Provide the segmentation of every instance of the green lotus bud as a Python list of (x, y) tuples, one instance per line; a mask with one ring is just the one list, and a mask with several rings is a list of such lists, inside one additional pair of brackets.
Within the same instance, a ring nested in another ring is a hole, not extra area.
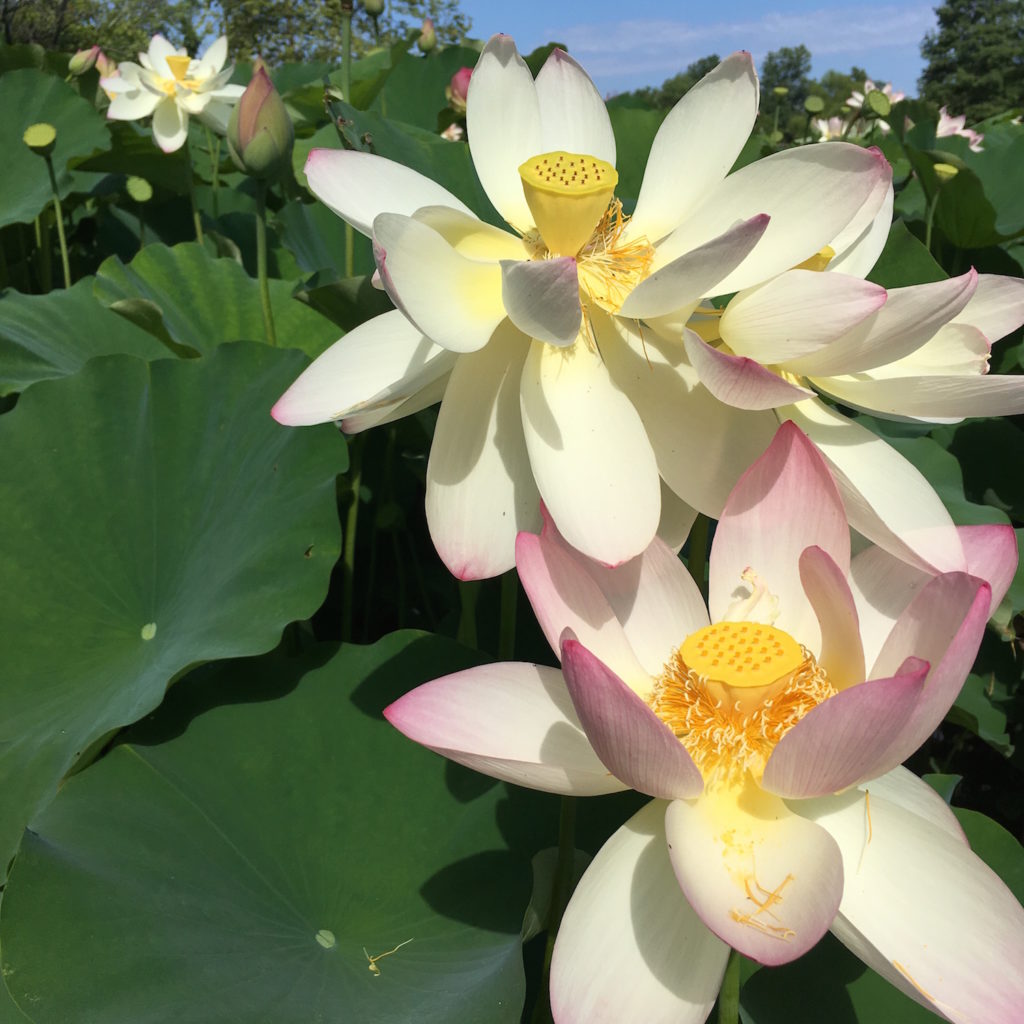
[(782, 86), (777, 86), (773, 88), (773, 93), (778, 97), (784, 97), (788, 95), (789, 91), (788, 87)]
[(95, 45), (86, 50), (78, 50), (70, 59), (68, 65), (69, 74), (76, 77), (84, 74), (93, 68), (96, 64), (101, 52), (100, 47)]
[(421, 33), (417, 41), (418, 47), (424, 54), (436, 48), (437, 40), (435, 29), (431, 18), (425, 18), (423, 22)]
[(227, 132), (228, 148), (233, 161), (245, 173), (258, 178), (272, 178), (278, 176), (290, 164), (294, 138), (294, 128), (284, 103), (264, 69), (260, 64), (232, 113)]
[(56, 138), (56, 130), (52, 124), (41, 122), (29, 126), (23, 133), (23, 141), (33, 152), (42, 157), (47, 157), (51, 155), (55, 146)]
[(363, 0), (363, 7), (366, 12), (375, 18), (383, 12), (384, 6), (384, 0)]

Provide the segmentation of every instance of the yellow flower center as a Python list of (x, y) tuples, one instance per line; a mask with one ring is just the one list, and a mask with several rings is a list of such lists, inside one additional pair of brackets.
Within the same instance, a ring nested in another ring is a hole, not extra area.
[(744, 621), (715, 623), (690, 635), (667, 663), (649, 699), (650, 706), (682, 742), (700, 770), (707, 789), (741, 787), (747, 772), (759, 781), (771, 752), (782, 737), (809, 711), (837, 692), (812, 655), (788, 634), (772, 626)]
[(186, 55), (173, 55), (167, 57), (166, 61), (176, 81), (184, 81), (186, 75), (192, 59)]
[(813, 271), (824, 271), (835, 256), (835, 252), (831, 246), (826, 245), (818, 252), (801, 263), (797, 264), (793, 269), (801, 269)]
[(524, 238), (534, 260), (553, 256), (570, 256), (576, 259), (580, 284), (585, 296), (609, 312), (616, 312), (636, 285), (649, 274), (655, 251), (645, 237), (622, 241), (629, 218), (622, 213), (622, 203), (613, 196), (619, 175), (611, 164), (592, 156), (558, 151), (535, 156), (519, 167), (525, 197), (537, 227)]
[(178, 84), (194, 92), (198, 83), (192, 79), (186, 77), (192, 58), (186, 55), (172, 55), (165, 58), (172, 74), (171, 78), (158, 78), (159, 87), (169, 96), (175, 96)]

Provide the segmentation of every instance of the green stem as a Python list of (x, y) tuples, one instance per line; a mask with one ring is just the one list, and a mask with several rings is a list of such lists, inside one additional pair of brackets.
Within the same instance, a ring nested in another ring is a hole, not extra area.
[(71, 278), (69, 258), (63, 219), (63, 213), (55, 174), (51, 157), (48, 153), (45, 158), (52, 190), (61, 257), (65, 288), (71, 288)]
[(739, 999), (741, 956), (733, 949), (730, 953), (718, 999), (718, 1024), (738, 1024), (739, 1018)]
[(576, 797), (562, 796), (560, 806), (558, 854), (552, 885), (545, 951), (541, 980), (541, 990), (531, 1018), (531, 1024), (540, 1024), (552, 1020), (549, 989), (551, 961), (559, 927), (571, 893), (575, 854)]
[(465, 646), (473, 648), (478, 647), (478, 635), (476, 617), (476, 609), (480, 587), (480, 580), (460, 580), (458, 584), (460, 597), (460, 616), (456, 634), (456, 640)]
[(45, 222), (45, 210), (34, 220), (35, 236), (35, 258), (39, 286), (42, 293), (48, 293), (52, 288), (52, 273), (50, 244), (48, 227)]
[(193, 167), (188, 137), (184, 144), (186, 163), (186, 180), (197, 243), (202, 245), (204, 241), (201, 219), (196, 197)]
[(518, 589), (518, 577), (513, 569), (501, 576), (501, 606), (498, 649), (498, 657), (500, 661), (509, 661), (513, 659), (515, 642)]
[(350, 439), (349, 444), (350, 468), (349, 472), (352, 491), (352, 499), (347, 511), (344, 531), (343, 560), (342, 611), (341, 636), (343, 642), (351, 642), (352, 636), (354, 585), (354, 567), (358, 518), (360, 501), (362, 452), (364, 437), (359, 435)]
[(931, 243), (934, 217), (941, 190), (938, 186), (928, 206), (926, 218), (925, 237), (925, 245), (927, 250), (931, 253)]
[(690, 531), (687, 562), (690, 574), (696, 583), (703, 596), (707, 599), (707, 583), (706, 572), (708, 547), (709, 519), (704, 515), (699, 513)]
[(216, 137), (216, 143), (214, 143), (214, 137), (208, 126), (204, 124), (204, 129), (206, 137), (208, 150), (210, 156), (212, 169), (212, 194), (213, 214), (215, 219), (219, 218), (219, 170), (220, 136)]
[(267, 186), (265, 180), (259, 179), (256, 184), (257, 204), (256, 232), (257, 252), (257, 272), (266, 340), (269, 345), (276, 347), (277, 343), (273, 314), (271, 306), (267, 266), (266, 209), (266, 196)]

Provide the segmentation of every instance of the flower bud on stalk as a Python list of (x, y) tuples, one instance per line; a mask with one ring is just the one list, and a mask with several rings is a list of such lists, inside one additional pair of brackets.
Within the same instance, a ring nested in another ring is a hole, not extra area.
[(99, 46), (95, 45), (88, 49), (77, 51), (70, 59), (68, 65), (68, 71), (71, 76), (77, 77), (86, 73), (94, 67), (97, 63), (98, 59), (101, 55), (101, 51)]
[(245, 173), (257, 178), (266, 179), (276, 177), (283, 172), (290, 162), (294, 139), (294, 128), (285, 106), (264, 67), (259, 65), (232, 113), (227, 132), (228, 148), (234, 163)]
[(384, 6), (384, 0), (363, 0), (363, 7), (366, 12), (375, 18), (383, 12)]
[(459, 114), (464, 114), (467, 108), (467, 99), (469, 84), (473, 69), (469, 67), (461, 67), (452, 77), (449, 84), (446, 88), (446, 96), (451, 107)]
[(423, 22), (421, 33), (417, 41), (417, 45), (424, 54), (436, 48), (437, 40), (435, 29), (431, 18), (425, 18)]

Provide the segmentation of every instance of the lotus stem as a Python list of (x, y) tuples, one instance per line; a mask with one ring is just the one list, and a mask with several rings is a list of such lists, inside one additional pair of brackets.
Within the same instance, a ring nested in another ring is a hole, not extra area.
[(258, 178), (256, 191), (257, 199), (256, 238), (257, 244), (257, 272), (264, 325), (267, 343), (274, 348), (277, 344), (276, 333), (270, 299), (269, 282), (267, 272), (266, 204), (267, 183), (263, 180)]

